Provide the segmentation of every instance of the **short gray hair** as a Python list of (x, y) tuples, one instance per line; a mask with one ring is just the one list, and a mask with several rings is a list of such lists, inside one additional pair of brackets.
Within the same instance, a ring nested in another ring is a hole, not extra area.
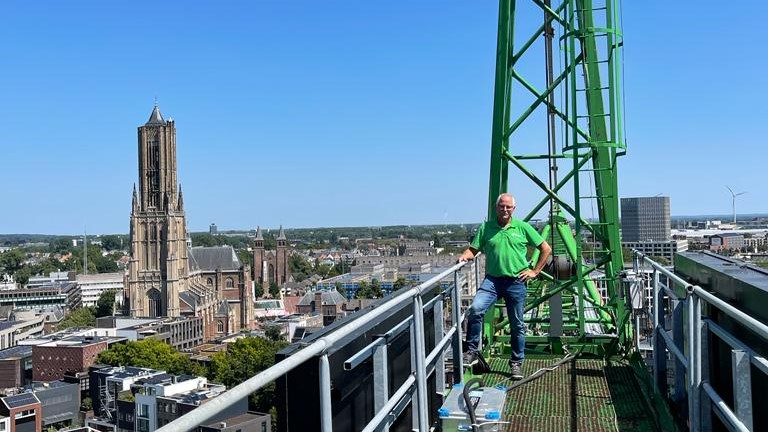
[(497, 197), (496, 202), (496, 206), (498, 206), (500, 202), (503, 197), (509, 197), (512, 199), (512, 203), (514, 207), (516, 205), (516, 201), (514, 196), (508, 193), (502, 193)]

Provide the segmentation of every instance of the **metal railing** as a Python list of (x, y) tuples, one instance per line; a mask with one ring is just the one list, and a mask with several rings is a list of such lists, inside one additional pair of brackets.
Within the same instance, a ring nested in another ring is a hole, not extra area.
[[(768, 343), (768, 326), (698, 286), (688, 283), (674, 273), (638, 251), (634, 251), (634, 268), (636, 272), (646, 265), (652, 266), (653, 305), (653, 381), (659, 393), (666, 396), (670, 390), (676, 400), (687, 402), (687, 420), (690, 431), (712, 431), (712, 413), (716, 415), (730, 431), (753, 431), (753, 421), (751, 365), (768, 377), (768, 361), (711, 319), (702, 315), (703, 303), (718, 310)], [(711, 334), (731, 348), (731, 359), (733, 383), (733, 407), (729, 405), (710, 383), (709, 344)], [(671, 354), (674, 361), (674, 380), (670, 389), (667, 374), (667, 351)], [(665, 296), (672, 300), (673, 308), (671, 312), (671, 336), (666, 329), (667, 313)], [(666, 278), (666, 283), (661, 282), (662, 275)]]
[[(346, 337), (390, 316), (408, 302), (412, 304), (412, 314), (385, 335), (378, 336), (373, 342), (345, 361), (344, 366), (348, 371), (369, 358), (373, 357), (374, 389), (374, 415), (363, 431), (388, 430), (389, 425), (409, 404), (413, 403), (413, 427), (418, 430), (429, 430), (427, 379), (432, 373), (436, 373), (437, 383), (445, 388), (444, 355), (450, 345), (452, 349), (453, 375), (454, 382), (461, 382), (463, 377), (461, 324), (464, 318), (461, 313), (461, 288), (459, 284), (459, 270), (468, 263), (459, 263), (421, 284), (385, 300), (373, 309), (313, 342), (299, 351), (199, 407), (158, 429), (157, 432), (176, 432), (193, 430), (209, 421), (218, 413), (293, 370), (312, 358), (319, 357), (321, 432), (332, 432), (331, 377), (328, 351)], [(410, 344), (412, 368), (413, 372), (400, 387), (390, 394), (387, 384), (387, 338), (401, 333), (410, 328), (411, 339)], [(428, 354), (425, 349), (424, 311), (434, 314), (435, 332), (435, 346)], [(449, 296), (451, 301), (451, 326), (445, 331), (443, 324), (443, 299)], [(452, 274), (454, 278), (453, 284), (444, 290), (440, 286), (440, 281)], [(439, 294), (424, 304), (422, 296), (439, 288)]]

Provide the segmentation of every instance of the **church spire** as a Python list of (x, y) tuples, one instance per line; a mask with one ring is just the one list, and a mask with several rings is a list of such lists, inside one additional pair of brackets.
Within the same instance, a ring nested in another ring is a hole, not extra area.
[(178, 205), (178, 209), (179, 211), (183, 211), (184, 207), (183, 195), (182, 188), (181, 184), (179, 184), (178, 201), (177, 199)]
[[(254, 241), (254, 245), (256, 249), (263, 249), (264, 247), (264, 240), (262, 232), (259, 226), (257, 229), (256, 236)], [(254, 266), (257, 271), (261, 271), (260, 265), (262, 264), (255, 262)]]
[(134, 213), (138, 211), (138, 203), (137, 196), (136, 185), (134, 182), (133, 186), (132, 203), (132, 212)]
[(164, 125), (165, 121), (162, 116), (160, 112), (159, 107), (156, 103), (151, 114), (149, 119), (145, 125)]
[(277, 247), (280, 248), (284, 248), (286, 245), (286, 237), (282, 226), (281, 224), (278, 235), (276, 239)]

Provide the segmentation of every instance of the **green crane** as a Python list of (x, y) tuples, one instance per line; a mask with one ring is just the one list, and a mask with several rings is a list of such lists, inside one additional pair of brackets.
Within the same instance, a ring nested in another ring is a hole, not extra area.
[[(532, 187), (542, 192), (542, 198), (523, 219), (529, 221), (548, 205), (548, 211), (540, 230), (553, 247), (553, 258), (541, 280), (528, 284), (527, 324), (536, 334), (528, 340), (559, 353), (563, 343), (583, 346), (610, 355), (632, 344), (631, 326), (619, 276), (623, 266), (619, 226), (619, 205), (617, 189), (617, 158), (625, 153), (622, 115), (620, 11), (616, 0), (565, 0), (554, 6), (547, 0), (518, 1), (500, 0), (488, 206), (488, 218), (495, 217), (495, 200), (500, 193), (507, 192), (512, 182), (513, 192)], [(484, 328), (487, 349), (502, 349), (508, 337), (504, 335), (507, 321), (501, 319), (501, 307), (487, 316)], [(532, 140), (541, 145), (533, 154), (519, 154)], [(523, 14), (523, 5), (533, 9), (540, 25), (531, 25), (531, 13)], [(532, 64), (543, 72), (531, 79)], [(543, 47), (545, 61), (542, 69), (539, 47)], [(540, 140), (530, 137), (539, 130)], [(593, 210), (592, 218), (586, 216), (588, 208)], [(565, 175), (559, 175), (562, 168), (569, 169)], [(516, 30), (525, 38), (516, 38)], [(521, 31), (533, 28), (532, 34)], [(538, 164), (539, 170), (529, 165)]]

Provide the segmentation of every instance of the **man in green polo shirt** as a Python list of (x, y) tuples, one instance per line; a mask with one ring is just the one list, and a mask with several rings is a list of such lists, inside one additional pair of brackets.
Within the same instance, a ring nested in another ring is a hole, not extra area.
[[(496, 202), (496, 219), (480, 225), (476, 235), (470, 246), (459, 258), (459, 262), (471, 260), (481, 251), (486, 255), (486, 272), (485, 279), (479, 287), (468, 312), (466, 351), (463, 358), (465, 365), (477, 363), (478, 359), (478, 349), (484, 315), (499, 297), (504, 298), (511, 328), (511, 356), (509, 363), (512, 379), (522, 379), (522, 362), (524, 358), (525, 340), (525, 326), (523, 320), (526, 291), (526, 281), (537, 277), (545, 265), (551, 252), (551, 247), (529, 223), (511, 217), (515, 207), (515, 200), (512, 195), (504, 193), (499, 196)], [(532, 269), (527, 257), (529, 246), (537, 248), (540, 252), (538, 260)]]

